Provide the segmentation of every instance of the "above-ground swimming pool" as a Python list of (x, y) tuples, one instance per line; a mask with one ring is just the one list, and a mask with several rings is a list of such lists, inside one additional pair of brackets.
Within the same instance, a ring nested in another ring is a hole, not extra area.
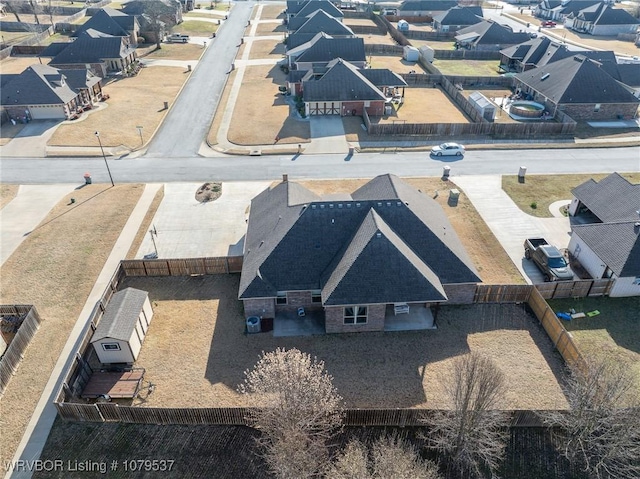
[(530, 101), (519, 100), (512, 102), (509, 108), (509, 114), (514, 115), (519, 117), (530, 118), (539, 118), (543, 116), (545, 109), (544, 105), (536, 102)]

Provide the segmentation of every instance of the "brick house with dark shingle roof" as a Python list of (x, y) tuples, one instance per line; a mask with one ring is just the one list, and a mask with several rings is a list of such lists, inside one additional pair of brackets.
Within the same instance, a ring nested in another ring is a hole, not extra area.
[(325, 0), (310, 0), (303, 3), (298, 11), (294, 12), (287, 10), (287, 24), (290, 31), (294, 31), (307, 21), (307, 19), (317, 11), (321, 11), (341, 22), (342, 22), (344, 15), (340, 9), (336, 7), (333, 3)]
[(481, 51), (498, 51), (512, 45), (516, 45), (528, 41), (530, 38), (527, 33), (513, 32), (511, 28), (492, 21), (483, 21), (476, 24), (458, 30), (455, 38), (457, 47)]
[(351, 63), (358, 68), (364, 68), (366, 64), (366, 56), (363, 38), (353, 37), (348, 37), (334, 38), (324, 33), (318, 33), (312, 40), (296, 48), (287, 50), (286, 54), (288, 63), (290, 69), (306, 70), (320, 66), (325, 66), (332, 60), (336, 58), (342, 58)]
[(434, 16), (433, 19), (433, 29), (440, 32), (455, 32), (465, 27), (479, 23), (483, 21), (482, 14), (482, 10), (474, 8), (456, 6), (447, 11)]
[(295, 311), (299, 308), (323, 313), (326, 332), (382, 331), (394, 315), (394, 304), (408, 304), (410, 310), (420, 311), (434, 303), (464, 301), (471, 297), (480, 278), (460, 241), (441, 208), (436, 202), (395, 176), (389, 174), (376, 177), (350, 195), (335, 195), (323, 198), (296, 183), (285, 181), (261, 193), (252, 200), (245, 243), (244, 260), (238, 297), (244, 302), (245, 315), (279, 319), (278, 314)]
[(286, 39), (286, 43), (287, 49), (295, 48), (313, 39), (319, 33), (324, 33), (334, 38), (345, 37), (355, 37), (354, 33), (350, 28), (320, 9), (308, 17), (307, 21), (294, 31), (291, 32)]
[(572, 13), (567, 16), (565, 20), (565, 27), (583, 33), (602, 36), (617, 36), (618, 34), (633, 33), (637, 32), (640, 21), (625, 10), (620, 8), (612, 8), (609, 4), (601, 3), (581, 10), (577, 13)]
[(629, 89), (614, 79), (601, 64), (578, 53), (573, 56), (536, 68), (515, 75), (516, 85), (527, 96), (533, 100), (545, 105), (546, 109), (553, 114), (558, 108), (575, 120), (594, 120), (631, 119), (636, 117), (640, 100), (631, 93)]
[(581, 264), (594, 279), (607, 278), (613, 279), (614, 283), (609, 292), (609, 296), (640, 296), (640, 184), (633, 184), (618, 174), (614, 173), (598, 182), (591, 179), (572, 190), (574, 197), (569, 209), (571, 215), (582, 221), (589, 221), (589, 224), (573, 224), (571, 239), (568, 248), (573, 257)]
[(72, 36), (80, 36), (80, 34), (90, 29), (110, 35), (115, 36), (128, 37), (131, 45), (137, 45), (137, 40), (140, 30), (140, 26), (136, 17), (122, 12), (109, 7), (104, 7), (99, 10), (83, 24), (79, 26)]

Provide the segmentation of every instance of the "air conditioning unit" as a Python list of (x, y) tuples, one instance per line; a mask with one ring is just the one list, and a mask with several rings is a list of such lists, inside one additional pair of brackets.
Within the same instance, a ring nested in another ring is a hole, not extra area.
[(248, 333), (257, 333), (261, 332), (261, 322), (260, 317), (256, 316), (252, 316), (248, 318), (247, 318), (246, 322), (247, 330)]

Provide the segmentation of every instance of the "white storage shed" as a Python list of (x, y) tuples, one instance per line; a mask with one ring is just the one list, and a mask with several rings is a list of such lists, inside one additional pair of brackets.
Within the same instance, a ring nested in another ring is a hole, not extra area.
[(410, 62), (417, 62), (419, 58), (419, 54), (420, 54), (418, 49), (412, 46), (404, 46), (403, 51), (403, 59)]
[(397, 26), (397, 30), (401, 32), (408, 32), (410, 27), (409, 24), (406, 20), (402, 19), (398, 21)]
[(426, 62), (432, 63), (434, 59), (434, 49), (428, 46), (428, 45), (424, 45), (419, 47), (419, 53)]
[(488, 121), (493, 122), (495, 118), (496, 114), (496, 105), (494, 104), (479, 91), (475, 91), (469, 96), (469, 100), (473, 105), (478, 112)]
[(127, 288), (114, 294), (106, 307), (104, 314), (92, 336), (91, 342), (101, 363), (106, 364), (122, 363), (133, 364), (138, 356), (153, 315), (153, 311), (148, 296), (148, 292), (132, 288)]

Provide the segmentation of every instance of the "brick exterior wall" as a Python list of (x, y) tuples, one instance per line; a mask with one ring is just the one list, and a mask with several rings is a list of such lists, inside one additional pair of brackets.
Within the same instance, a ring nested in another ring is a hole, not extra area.
[(559, 109), (575, 120), (610, 120), (622, 118), (623, 119), (634, 119), (638, 110), (639, 103), (608, 104), (602, 103), (598, 112), (594, 111), (595, 103), (594, 104), (562, 105)]
[[(344, 101), (346, 102), (342, 102), (342, 116), (348, 116), (353, 115), (358, 116), (362, 116), (364, 106), (364, 102), (348, 102)], [(371, 101), (370, 106), (366, 108), (367, 112), (370, 116), (382, 116), (384, 113), (384, 101)], [(355, 114), (353, 113), (355, 110)]]
[(384, 329), (386, 304), (376, 304), (374, 305), (368, 305), (368, 320), (366, 324), (344, 324), (343, 306), (333, 306), (325, 308), (325, 325), (326, 333), (343, 333), (360, 332), (383, 331)]
[(470, 283), (468, 284), (447, 284), (443, 285), (444, 290), (448, 298), (447, 302), (440, 304), (472, 304), (474, 300), (476, 288), (476, 283)]
[(311, 291), (289, 291), (287, 294), (287, 305), (276, 305), (276, 312), (285, 311), (297, 311), (298, 307), (303, 307), (307, 310), (322, 310), (322, 305), (320, 302), (316, 303), (312, 303), (312, 296)]
[(258, 299), (247, 299), (243, 300), (244, 307), (245, 313), (245, 318), (252, 316), (257, 316), (267, 318), (275, 318), (275, 298), (260, 298)]

